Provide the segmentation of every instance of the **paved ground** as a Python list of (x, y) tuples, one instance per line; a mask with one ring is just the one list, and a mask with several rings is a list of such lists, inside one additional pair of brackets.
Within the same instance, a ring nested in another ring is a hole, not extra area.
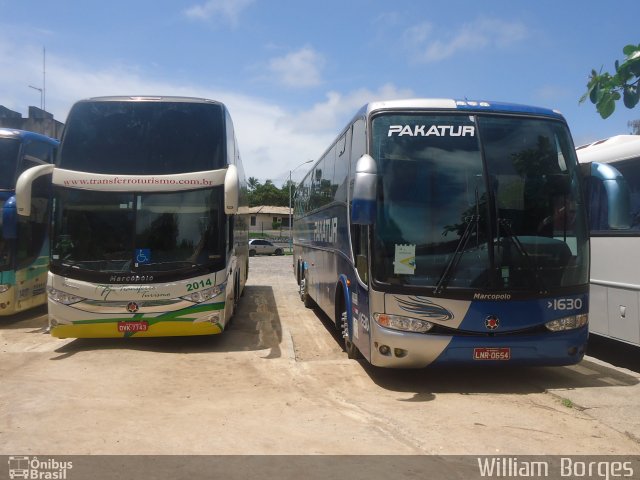
[(59, 340), (42, 333), (47, 319), (43, 310), (0, 321), (0, 455), (49, 454), (510, 454), (640, 454), (640, 375), (588, 358), (575, 367), (489, 370), (465, 369), (406, 371), (378, 369), (346, 358), (331, 325), (318, 313), (304, 308), (298, 298), (289, 256), (251, 258), (250, 280), (233, 324), (223, 335), (197, 338), (104, 340)]

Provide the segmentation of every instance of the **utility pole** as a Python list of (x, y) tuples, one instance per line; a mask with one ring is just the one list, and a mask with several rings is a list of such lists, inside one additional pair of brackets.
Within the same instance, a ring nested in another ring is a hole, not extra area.
[(46, 112), (46, 51), (43, 45), (43, 69), (42, 73), (43, 77), (42, 83), (42, 87), (37, 87), (32, 85), (28, 85), (28, 87), (40, 92), (40, 109)]

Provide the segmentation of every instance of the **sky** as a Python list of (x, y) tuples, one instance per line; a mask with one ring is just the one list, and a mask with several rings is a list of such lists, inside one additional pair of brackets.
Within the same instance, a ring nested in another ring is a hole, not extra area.
[(310, 165), (300, 164), (319, 157), (361, 106), (372, 101), (405, 98), (446, 98), (511, 102), (559, 109), (566, 117), (576, 145), (630, 132), (628, 121), (640, 118), (640, 106), (630, 111), (620, 103), (611, 117), (603, 121), (591, 103), (579, 104), (592, 69), (611, 72), (625, 45), (640, 43), (637, 16), (637, 0), (617, 0), (614, 9), (592, 0), (436, 0), (127, 0), (0, 0), (0, 104), (27, 116), (29, 105), (40, 106), (43, 86), (45, 108), (63, 123), (75, 100), (104, 95), (178, 95), (202, 97), (224, 102), (233, 119), (246, 175), (281, 186), (291, 177), (298, 181)]

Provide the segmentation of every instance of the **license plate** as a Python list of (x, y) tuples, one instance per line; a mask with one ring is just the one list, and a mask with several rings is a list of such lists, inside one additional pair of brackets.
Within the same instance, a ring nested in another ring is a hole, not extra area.
[(135, 332), (146, 332), (148, 329), (148, 322), (144, 321), (137, 321), (135, 322), (118, 322), (118, 332), (122, 333)]
[(510, 360), (511, 356), (511, 352), (510, 348), (497, 348), (483, 347), (481, 348), (474, 348), (473, 355), (473, 360)]

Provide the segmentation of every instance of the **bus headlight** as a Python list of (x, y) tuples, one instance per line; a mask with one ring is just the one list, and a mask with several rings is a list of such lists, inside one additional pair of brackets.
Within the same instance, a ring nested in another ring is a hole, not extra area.
[(180, 297), (182, 299), (196, 303), (201, 303), (211, 299), (217, 296), (222, 292), (219, 286), (209, 288), (205, 289), (192, 293), (188, 295)]
[(11, 285), (12, 284), (0, 284), (0, 293), (4, 293), (10, 289)]
[(588, 322), (588, 314), (579, 314), (558, 319), (548, 322), (545, 325), (547, 329), (554, 332), (570, 330), (579, 328), (585, 326)]
[(373, 317), (376, 323), (384, 327), (404, 331), (420, 333), (426, 333), (433, 327), (433, 323), (423, 320), (414, 318), (395, 315), (378, 313), (374, 313)]
[(85, 300), (85, 298), (81, 297), (75, 295), (60, 291), (51, 287), (48, 287), (47, 290), (49, 298), (54, 301), (66, 305), (70, 305)]

